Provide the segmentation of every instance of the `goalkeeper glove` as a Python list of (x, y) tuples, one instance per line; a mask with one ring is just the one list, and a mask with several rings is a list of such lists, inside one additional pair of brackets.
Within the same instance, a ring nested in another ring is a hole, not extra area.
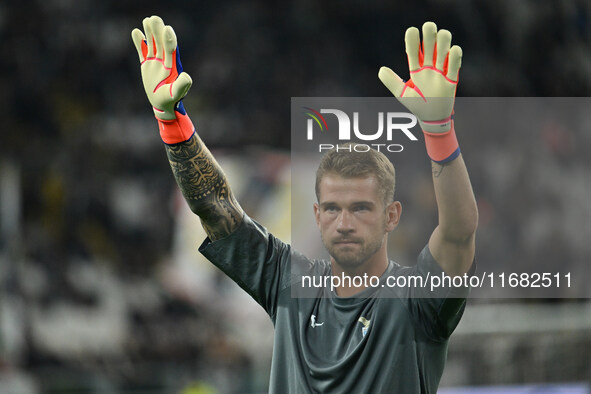
[(406, 83), (388, 67), (381, 67), (378, 76), (383, 83), (400, 102), (417, 117), (425, 136), (425, 141), (428, 155), (432, 160), (441, 164), (455, 159), (460, 153), (459, 146), (455, 134), (453, 118), (453, 110), (459, 70), (461, 65), (462, 51), (460, 47), (455, 44), (450, 50), (451, 40), (451, 33), (446, 30), (438, 30), (434, 22), (426, 22), (422, 28), (424, 45), (420, 46), (419, 30), (414, 27), (407, 29), (405, 37), (406, 50), (411, 78)]
[(137, 28), (132, 31), (132, 38), (140, 59), (142, 80), (146, 94), (159, 124), (161, 138), (167, 144), (174, 144), (186, 141), (192, 137), (195, 129), (184, 108), (181, 100), (187, 93), (192, 83), (190, 76), (182, 70), (175, 32), (171, 26), (165, 26), (161, 18), (156, 15), (143, 20), (145, 35)]

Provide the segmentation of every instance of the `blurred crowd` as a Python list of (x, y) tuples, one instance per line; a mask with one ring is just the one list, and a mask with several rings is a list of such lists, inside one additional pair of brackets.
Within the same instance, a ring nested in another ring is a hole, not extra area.
[[(199, 393), (264, 391), (267, 383), (273, 330), (263, 311), (198, 255), (197, 248), (205, 235), (178, 193), (142, 86), (137, 57), (129, 34), (145, 17), (156, 13), (175, 28), (185, 69), (195, 82), (184, 103), (203, 139), (223, 165), (245, 210), (285, 241), (289, 241), (290, 98), (301, 96), (383, 96), (388, 93), (377, 78), (377, 69), (386, 64), (405, 77), (404, 29), (430, 19), (450, 31), (464, 52), (458, 97), (587, 96), (591, 90), (591, 4), (586, 1), (452, 1), (422, 0), (413, 2), (333, 0), (192, 2), (57, 0), (0, 3), (0, 106), (2, 113), (0, 144), (0, 392), (86, 392)], [(585, 148), (591, 145), (584, 110), (567, 125), (545, 121), (542, 128), (519, 135), (499, 127), (477, 136), (461, 135), (480, 209), (479, 254), (510, 264), (553, 266), (567, 260), (583, 267), (591, 254), (591, 212), (586, 199), (591, 193), (591, 162)], [(407, 187), (407, 199), (416, 201), (416, 210), (434, 205), (425, 195), (430, 179)], [(433, 218), (407, 225), (408, 234), (426, 234)], [(589, 270), (577, 272), (576, 286), (586, 287)], [(402, 243), (412, 252), (425, 243), (423, 238)]]

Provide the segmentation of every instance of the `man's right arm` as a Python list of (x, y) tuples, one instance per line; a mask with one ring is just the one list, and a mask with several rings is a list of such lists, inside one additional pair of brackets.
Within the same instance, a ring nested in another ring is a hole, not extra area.
[(173, 145), (165, 145), (167, 154), (173, 173), (185, 199), (193, 212), (199, 216), (206, 232), (211, 240), (216, 240), (227, 236), (239, 226), (243, 219), (243, 211), (235, 199), (228, 184), (227, 178), (210, 152), (196, 133), (188, 141)]
[(137, 50), (141, 66), (142, 79), (145, 91), (159, 125), (160, 135), (165, 145), (168, 158), (176, 180), (191, 210), (200, 217), (203, 227), (211, 240), (220, 239), (230, 234), (243, 222), (243, 212), (230, 190), (226, 177), (218, 164), (198, 135), (182, 104), (182, 99), (191, 87), (192, 81), (188, 74), (182, 71), (176, 36), (172, 27), (166, 26), (160, 17), (152, 16), (143, 20), (144, 33), (138, 29), (133, 29), (132, 38)]

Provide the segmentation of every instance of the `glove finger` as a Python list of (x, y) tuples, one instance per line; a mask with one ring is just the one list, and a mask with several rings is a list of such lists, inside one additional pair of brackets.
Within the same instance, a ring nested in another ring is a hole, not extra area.
[(437, 43), (436, 50), (437, 52), (436, 69), (444, 71), (445, 61), (450, 49), (452, 34), (447, 30), (441, 29), (437, 34)]
[(164, 65), (168, 68), (172, 68), (173, 64), (173, 60), (175, 55), (174, 52), (177, 46), (177, 40), (176, 35), (172, 27), (168, 25), (164, 27), (163, 31), (164, 41), (163, 39), (164, 49), (163, 47), (164, 55)]
[(404, 87), (406, 83), (393, 71), (387, 67), (381, 67), (378, 74), (379, 78), (382, 82), (390, 91), (395, 97), (400, 97)]
[(151, 18), (148, 17), (143, 20), (143, 25), (146, 38), (147, 50), (146, 58), (150, 58), (155, 56), (154, 47), (154, 37), (151, 24)]
[(405, 42), (406, 50), (409, 66), (409, 71), (414, 71), (420, 68), (419, 55), (420, 43), (419, 34), (419, 30), (415, 27), (411, 27), (406, 30), (405, 38)]
[(164, 23), (162, 19), (158, 16), (152, 16), (150, 19), (151, 29), (152, 27), (152, 32), (154, 36), (154, 40), (155, 50), (154, 48), (156, 58), (163, 59), (164, 55)]
[(424, 23), (422, 28), (423, 36), (423, 49), (424, 57), (423, 66), (430, 67), (428, 66), (433, 66), (433, 61), (435, 46), (437, 39), (437, 27), (435, 23), (431, 22)]
[(186, 95), (192, 84), (192, 79), (186, 72), (182, 72), (176, 80), (171, 87), (171, 94), (175, 102), (179, 101)]
[(458, 45), (454, 45), (449, 52), (448, 69), (447, 74), (447, 78), (457, 83), (459, 70), (461, 66), (462, 58), (462, 50)]
[(144, 61), (145, 59), (142, 48), (142, 44), (145, 40), (145, 38), (144, 34), (140, 30), (136, 28), (131, 32), (132, 40), (138, 53), (140, 63)]

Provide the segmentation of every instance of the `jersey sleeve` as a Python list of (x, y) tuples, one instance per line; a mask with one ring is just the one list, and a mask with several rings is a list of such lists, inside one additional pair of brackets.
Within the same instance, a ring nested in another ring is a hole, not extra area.
[[(448, 339), (458, 324), (463, 314), (470, 289), (467, 285), (454, 286), (450, 281), (435, 281), (440, 285), (432, 287), (430, 278), (434, 276), (441, 278), (446, 275), (431, 253), (427, 244), (417, 258), (417, 265), (413, 268), (414, 274), (425, 278), (425, 286), (418, 286), (412, 289), (409, 293), (408, 305), (415, 321), (431, 339), (439, 341)], [(466, 275), (468, 277), (474, 274), (476, 266), (475, 261)]]
[(245, 214), (241, 225), (227, 237), (214, 241), (207, 238), (200, 247), (199, 251), (250, 295), (264, 308), (274, 321), (279, 292), (289, 286), (290, 276), (290, 246), (281, 241), (268, 232), (266, 228), (253, 220)]

